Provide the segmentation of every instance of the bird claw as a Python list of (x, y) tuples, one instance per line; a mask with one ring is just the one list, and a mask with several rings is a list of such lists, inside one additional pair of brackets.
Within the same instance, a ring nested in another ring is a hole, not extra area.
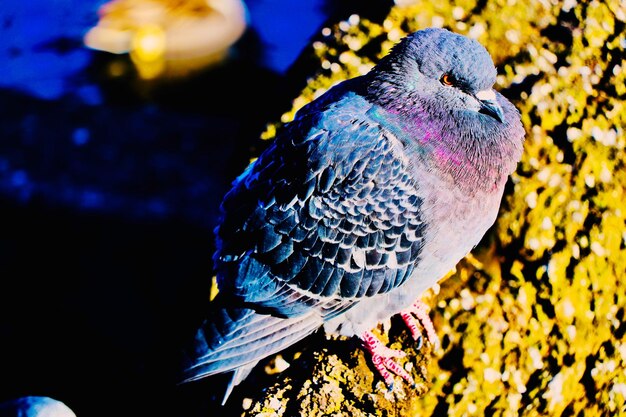
[(401, 312), (400, 315), (411, 332), (413, 339), (420, 342), (418, 349), (421, 348), (423, 342), (421, 330), (419, 330), (418, 323), (425, 330), (427, 339), (435, 348), (439, 348), (440, 342), (438, 337), (435, 331), (434, 326), (428, 314), (427, 307), (423, 302), (417, 300), (408, 309)]
[[(415, 386), (415, 382), (409, 373), (397, 363), (394, 359), (406, 356), (405, 352), (388, 348), (370, 331), (365, 331), (361, 337), (367, 350), (371, 355), (372, 362), (384, 380), (389, 390), (393, 390), (394, 378), (393, 374), (399, 376), (413, 386)], [(418, 300), (406, 310), (402, 311), (400, 315), (408, 327), (414, 340), (419, 341), (418, 349), (420, 349), (423, 343), (422, 333), (420, 327), (426, 332), (426, 337), (431, 344), (436, 348), (440, 347), (440, 342), (428, 313), (427, 306), (422, 302)]]
[(414, 386), (415, 382), (409, 373), (397, 363), (394, 359), (406, 356), (406, 353), (400, 350), (391, 349), (387, 347), (370, 331), (365, 331), (361, 337), (364, 343), (366, 348), (371, 355), (372, 361), (375, 367), (383, 378), (390, 391), (393, 389), (394, 378), (392, 373), (400, 377)]

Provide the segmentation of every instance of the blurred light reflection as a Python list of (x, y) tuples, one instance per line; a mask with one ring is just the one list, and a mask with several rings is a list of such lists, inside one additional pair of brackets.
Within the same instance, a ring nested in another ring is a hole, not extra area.
[(99, 23), (84, 36), (84, 43), (90, 48), (118, 54), (129, 53), (142, 78), (149, 79), (164, 75), (173, 76), (184, 75), (196, 69), (202, 68), (222, 60), (227, 54), (228, 49), (243, 35), (247, 25), (247, 12), (242, 0), (113, 0), (102, 7), (99, 12), (100, 18)]

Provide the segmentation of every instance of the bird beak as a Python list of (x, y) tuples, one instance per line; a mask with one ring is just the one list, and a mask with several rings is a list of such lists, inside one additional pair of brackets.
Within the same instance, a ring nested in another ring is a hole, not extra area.
[(483, 90), (478, 92), (475, 96), (480, 103), (480, 107), (479, 112), (487, 115), (492, 117), (502, 123), (504, 119), (503, 110), (497, 102), (495, 93), (493, 89), (488, 90)]

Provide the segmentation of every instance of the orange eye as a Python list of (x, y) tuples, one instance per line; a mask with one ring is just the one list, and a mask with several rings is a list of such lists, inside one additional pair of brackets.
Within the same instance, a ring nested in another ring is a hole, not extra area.
[(445, 85), (446, 86), (453, 86), (454, 84), (454, 78), (452, 75), (445, 73), (441, 78), (441, 83)]

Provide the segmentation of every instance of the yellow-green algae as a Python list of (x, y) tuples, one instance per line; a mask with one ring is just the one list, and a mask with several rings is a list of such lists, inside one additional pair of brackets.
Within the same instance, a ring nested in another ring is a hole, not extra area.
[(392, 392), (388, 392), (361, 351), (333, 344), (310, 353), (311, 366), (288, 373), (261, 397), (254, 400), (245, 415), (301, 415), (470, 416), (474, 415), (531, 416), (603, 416), (626, 415), (626, 347), (624, 313), (626, 305), (626, 244), (625, 95), (626, 3), (618, 1), (499, 0), (444, 2), (398, 0), (382, 24), (354, 17), (325, 29), (312, 46), (320, 65), (290, 112), (263, 134), (270, 140), (279, 125), (290, 120), (296, 110), (338, 81), (367, 72), (380, 57), (406, 33), (429, 26), (440, 26), (476, 38), (490, 51), (499, 70), (497, 85), (519, 108), (527, 134), (524, 157), (510, 184), (497, 224), (470, 260), (462, 261), (453, 275), (423, 297), (433, 308), (431, 315), (443, 343), (440, 350), (432, 353), (429, 346), (418, 352), (405, 331), (390, 332), (391, 346), (408, 349), (407, 365), (418, 382), (414, 389), (398, 379)]

